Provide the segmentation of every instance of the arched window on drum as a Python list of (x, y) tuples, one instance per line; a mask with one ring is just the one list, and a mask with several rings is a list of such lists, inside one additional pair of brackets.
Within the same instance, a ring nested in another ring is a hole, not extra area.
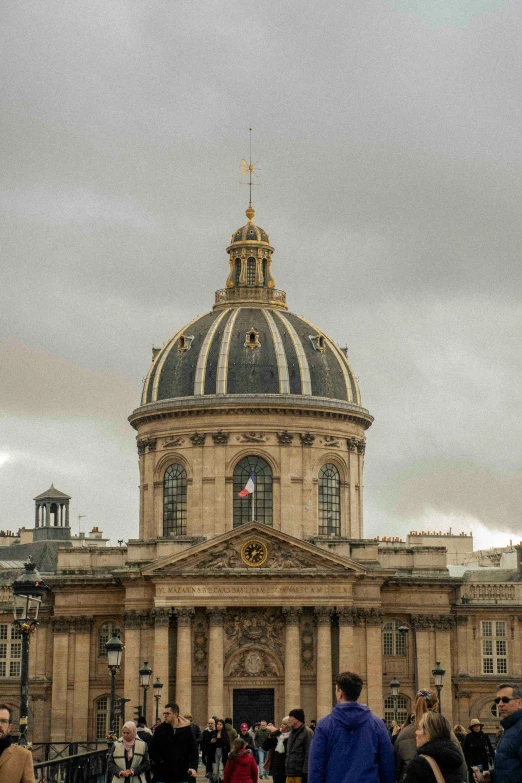
[[(234, 469), (233, 480), (233, 526), (236, 527), (253, 520), (272, 526), (273, 502), (272, 471), (269, 464), (259, 456), (248, 456), (238, 462)], [(241, 497), (239, 495), (245, 488), (251, 477), (253, 473), (254, 491)]]
[(330, 535), (339, 536), (341, 532), (340, 491), (340, 476), (339, 471), (335, 465), (331, 463), (327, 463), (320, 468), (318, 479), (318, 508), (319, 530), (319, 535)]
[(185, 470), (180, 464), (172, 464), (165, 470), (163, 485), (163, 536), (166, 537), (186, 535), (187, 507), (187, 475)]

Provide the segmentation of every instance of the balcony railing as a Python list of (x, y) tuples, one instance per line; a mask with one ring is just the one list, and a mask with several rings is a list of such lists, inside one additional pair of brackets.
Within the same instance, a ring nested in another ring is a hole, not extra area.
[(103, 749), (38, 763), (34, 764), (35, 783), (105, 783), (106, 778), (108, 751), (107, 746)]
[(232, 302), (236, 303), (243, 302), (253, 302), (269, 303), (287, 310), (286, 299), (286, 292), (282, 290), (268, 288), (260, 286), (241, 286), (237, 287), (217, 290), (215, 294), (215, 307), (224, 306)]

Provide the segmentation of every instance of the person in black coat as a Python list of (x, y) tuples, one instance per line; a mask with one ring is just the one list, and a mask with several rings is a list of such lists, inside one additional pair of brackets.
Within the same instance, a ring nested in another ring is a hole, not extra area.
[(483, 725), (477, 718), (471, 720), (469, 728), (470, 732), (466, 736), (462, 745), (470, 775), (470, 781), (474, 781), (472, 767), (481, 765), (484, 771), (488, 771), (494, 758), (495, 753), (489, 736), (482, 731)]
[(419, 727), (416, 731), (416, 742), (417, 748), (416, 755), (409, 761), (401, 783), (437, 783), (435, 774), (428, 758), (437, 764), (444, 779), (445, 783), (462, 783), (462, 755), (459, 747), (451, 738), (451, 727), (447, 719), (438, 713), (427, 711), (421, 719)]
[(150, 742), (149, 751), (150, 758), (153, 763), (154, 780), (160, 783), (181, 783), (195, 777), (198, 764), (198, 747), (189, 721), (179, 716), (179, 707), (175, 704), (166, 704), (164, 714), (164, 722), (157, 727)]
[(215, 722), (216, 728), (210, 735), (210, 739), (207, 760), (207, 767), (210, 761), (212, 780), (216, 783), (224, 778), (224, 769), (230, 750), (230, 745), (228, 733), (225, 727), (225, 723), (223, 719), (218, 718)]
[(212, 733), (215, 729), (215, 722), (213, 718), (209, 718), (206, 728), (203, 731), (201, 735), (200, 744), (202, 756), (202, 762), (206, 769), (207, 777), (211, 774), (211, 764), (209, 760), (209, 746)]
[(287, 718), (282, 718), (280, 729), (278, 729), (272, 724), (268, 724), (268, 728), (271, 733), (264, 742), (263, 749), (268, 751), (268, 761), (270, 773), (273, 779), (273, 783), (285, 783), (286, 777), (285, 767), (288, 738), (290, 736), (291, 728), (287, 722)]

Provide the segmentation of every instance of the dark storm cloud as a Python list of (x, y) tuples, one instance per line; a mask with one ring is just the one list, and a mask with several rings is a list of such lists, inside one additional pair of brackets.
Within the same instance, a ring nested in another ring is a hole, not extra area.
[(225, 284), (229, 236), (242, 221), (248, 193), (238, 186), (240, 158), (248, 152), (247, 127), (254, 126), (254, 159), (260, 163), (262, 187), (253, 189), (258, 222), (272, 235), (276, 284), (287, 290), (290, 307), (318, 324), (349, 349), (365, 403), (377, 419), (368, 434), (365, 499), (367, 534), (403, 533), (428, 514), (482, 521), (492, 530), (516, 530), (520, 489), (520, 265), (522, 193), (520, 144), (521, 4), (497, 0), (412, 2), (390, 0), (344, 3), (226, 2), (62, 2), (5, 4), (1, 37), (4, 160), (0, 199), (3, 250), (9, 275), (1, 293), (3, 452), (12, 455), (0, 468), (5, 509), (19, 507), (21, 523), (31, 524), (33, 496), (54, 482), (115, 538), (137, 534), (135, 435), (126, 422), (149, 366), (151, 342), (161, 345), (178, 326), (211, 307), (214, 290)]

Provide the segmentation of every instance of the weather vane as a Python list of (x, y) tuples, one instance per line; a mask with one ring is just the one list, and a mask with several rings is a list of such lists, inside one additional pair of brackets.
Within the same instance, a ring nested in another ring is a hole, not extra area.
[(252, 128), (249, 128), (250, 138), (250, 144), (249, 161), (248, 163), (244, 157), (242, 160), (240, 166), (242, 176), (249, 174), (249, 182), (240, 182), (240, 185), (249, 185), (249, 201), (250, 207), (252, 200), (252, 186), (259, 186), (262, 184), (258, 182), (252, 182), (252, 174), (257, 178), (256, 172), (262, 170), (252, 163)]

